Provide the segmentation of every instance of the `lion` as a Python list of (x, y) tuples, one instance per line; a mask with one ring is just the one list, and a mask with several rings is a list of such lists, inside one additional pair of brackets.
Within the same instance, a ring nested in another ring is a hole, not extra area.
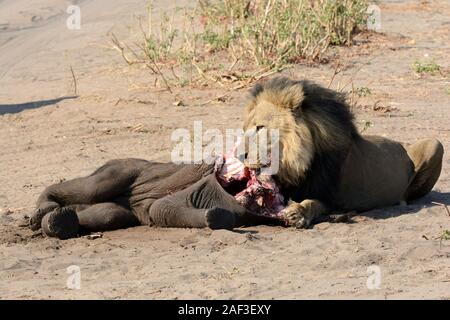
[[(437, 139), (425, 139), (408, 145), (378, 136), (361, 135), (355, 127), (354, 118), (346, 101), (345, 95), (306, 80), (296, 81), (286, 77), (277, 77), (262, 84), (258, 84), (251, 90), (251, 98), (245, 110), (244, 130), (258, 135), (264, 129), (279, 129), (279, 169), (276, 176), (289, 203), (284, 213), (289, 225), (299, 228), (307, 228), (322, 215), (332, 212), (359, 212), (406, 202), (423, 196), (430, 192), (438, 179), (441, 171), (444, 150), (442, 145)], [(253, 168), (263, 166), (259, 162), (246, 164)]]

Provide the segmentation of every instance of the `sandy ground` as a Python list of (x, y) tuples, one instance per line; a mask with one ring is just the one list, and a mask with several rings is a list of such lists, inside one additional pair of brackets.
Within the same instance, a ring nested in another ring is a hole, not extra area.
[[(432, 202), (450, 205), (450, 157), (445, 153), (441, 178), (430, 195), (412, 204), (363, 213), (350, 224), (322, 223), (307, 231), (262, 226), (231, 231), (150, 228), (146, 226), (104, 233), (102, 238), (90, 240), (86, 237), (64, 241), (46, 238), (31, 232), (24, 224), (38, 195), (44, 187), (58, 181), (87, 174), (107, 160), (120, 157), (138, 157), (168, 161), (171, 148), (170, 133), (177, 128), (192, 128), (194, 120), (202, 120), (205, 127), (220, 128), (239, 127), (245, 101), (245, 91), (235, 92), (224, 102), (198, 106), (173, 106), (176, 100), (206, 101), (221, 91), (207, 88), (200, 90), (178, 89), (172, 94), (154, 89), (146, 71), (126, 67), (109, 40), (111, 31), (128, 40), (135, 24), (134, 15), (142, 14), (145, 1), (97, 0), (78, 1), (82, 11), (82, 29), (74, 32), (66, 28), (68, 1), (50, 0), (0, 0), (0, 298), (67, 298), (72, 299), (181, 298), (270, 298), (364, 298), (386, 299), (409, 298), (450, 298), (450, 241), (440, 241), (439, 236), (450, 227), (450, 217), (443, 206)], [(384, 35), (374, 36), (371, 43), (360, 42), (358, 46), (340, 51), (343, 59), (349, 64), (341, 79), (353, 77), (355, 86), (370, 88), (372, 94), (362, 99), (355, 111), (360, 128), (368, 120), (371, 124), (366, 133), (384, 135), (404, 142), (413, 142), (423, 137), (436, 137), (442, 141), (446, 149), (450, 150), (450, 79), (442, 75), (426, 75), (420, 79), (412, 70), (411, 63), (427, 55), (433, 58), (446, 70), (450, 68), (450, 3), (446, 1), (381, 1), (382, 23)], [(316, 67), (298, 66), (285, 71), (288, 76), (311, 79), (326, 85), (335, 69), (330, 64)], [(78, 265), (81, 271), (81, 289), (67, 289), (67, 266)], [(369, 266), (379, 266), (381, 273), (380, 289), (368, 289)], [(70, 64), (76, 73), (79, 98), (74, 98)], [(183, 5), (191, 1), (177, 1)]]

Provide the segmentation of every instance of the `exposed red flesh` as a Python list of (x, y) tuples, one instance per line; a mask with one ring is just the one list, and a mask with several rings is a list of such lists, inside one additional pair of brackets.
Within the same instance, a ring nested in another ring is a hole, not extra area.
[(235, 156), (236, 146), (231, 152), (218, 159), (216, 167), (216, 173), (218, 180), (225, 189), (234, 196), (239, 203), (253, 213), (281, 219), (283, 220), (284, 199), (276, 182), (271, 175), (263, 174), (257, 175), (256, 171), (247, 167)]

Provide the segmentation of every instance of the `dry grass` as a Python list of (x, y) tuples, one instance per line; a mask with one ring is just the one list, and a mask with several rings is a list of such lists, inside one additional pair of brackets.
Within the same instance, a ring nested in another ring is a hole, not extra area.
[(145, 65), (170, 92), (172, 87), (193, 86), (210, 86), (225, 87), (229, 89), (240, 88), (300, 61), (315, 62), (322, 61), (329, 47), (336, 45), (351, 45), (353, 37), (366, 23), (367, 0), (315, 0), (198, 0), (193, 8), (177, 8), (163, 12), (160, 20), (157, 24), (152, 21), (153, 16), (152, 1), (148, 2), (146, 22), (140, 21), (141, 41), (131, 46), (123, 43), (113, 36), (112, 41), (128, 65)]

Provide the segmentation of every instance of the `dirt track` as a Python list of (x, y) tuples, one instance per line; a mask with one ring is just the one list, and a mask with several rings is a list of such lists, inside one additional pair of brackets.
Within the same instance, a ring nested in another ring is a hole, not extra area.
[[(219, 94), (215, 89), (177, 89), (173, 95), (151, 87), (148, 72), (125, 67), (118, 53), (111, 49), (108, 31), (128, 38), (127, 26), (134, 25), (133, 14), (142, 12), (145, 1), (95, 0), (80, 1), (82, 12), (82, 30), (76, 31), (66, 30), (66, 4), (56, 0), (25, 1), (21, 0), (0, 0), (0, 229), (0, 298), (289, 298), (450, 298), (450, 242), (437, 239), (445, 229), (450, 230), (450, 217), (444, 207), (433, 202), (450, 205), (450, 157), (446, 152), (441, 178), (430, 195), (412, 204), (368, 212), (356, 218), (353, 224), (320, 224), (308, 230), (262, 227), (240, 229), (235, 232), (141, 227), (104, 233), (102, 238), (94, 240), (83, 238), (61, 241), (34, 235), (23, 224), (39, 193), (46, 186), (59, 181), (87, 174), (110, 158), (137, 157), (156, 160), (169, 160), (171, 131), (179, 127), (192, 128), (194, 120), (202, 120), (205, 127), (225, 129), (232, 123), (239, 127), (245, 101), (245, 91), (234, 92), (227, 101), (203, 106), (173, 106), (176, 100), (203, 102)], [(386, 1), (381, 4), (384, 35), (373, 36), (372, 42), (340, 51), (341, 59), (349, 63), (341, 81), (353, 77), (355, 86), (370, 88), (372, 94), (362, 99), (356, 112), (359, 127), (368, 121), (372, 124), (364, 133), (383, 135), (405, 142), (413, 142), (423, 137), (437, 137), (450, 151), (450, 80), (448, 75), (426, 75), (419, 79), (412, 70), (411, 63), (427, 55), (434, 58), (445, 71), (450, 69), (450, 3), (446, 1)], [(311, 79), (326, 85), (334, 71), (332, 64), (316, 67), (297, 66), (283, 72), (293, 77)], [(81, 290), (66, 289), (66, 267), (77, 264), (81, 269)], [(380, 290), (369, 290), (366, 285), (368, 266), (379, 265), (382, 274)], [(77, 75), (78, 98), (72, 98), (70, 64)]]

